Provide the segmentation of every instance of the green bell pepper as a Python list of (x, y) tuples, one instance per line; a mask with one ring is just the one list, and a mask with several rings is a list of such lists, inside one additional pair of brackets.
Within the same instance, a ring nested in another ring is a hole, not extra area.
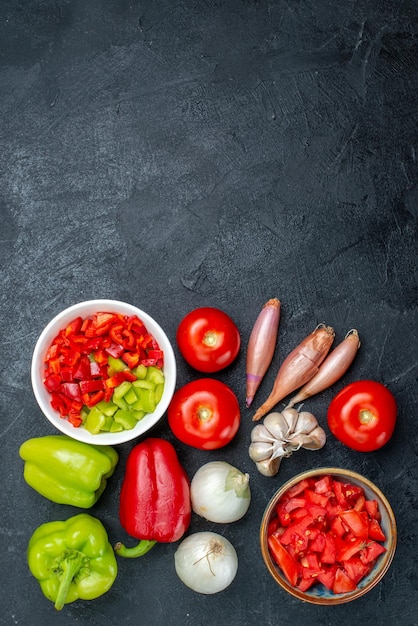
[(95, 445), (77, 441), (65, 435), (51, 435), (42, 437), (30, 439), (22, 444), (19, 450), (20, 457), (25, 461), (24, 472), (24, 479), (34, 490), (55, 503), (72, 505), (77, 507), (86, 509), (92, 507), (97, 501), (105, 489), (108, 479), (113, 473), (118, 461), (118, 454), (112, 447)]
[(85, 513), (81, 513), (64, 521), (53, 521), (42, 524), (34, 532), (29, 541), (27, 552), (28, 565), (32, 575), (37, 579), (46, 598), (54, 602), (56, 610), (61, 610), (63, 606), (78, 599), (91, 600), (100, 596), (110, 589), (117, 575), (117, 563), (113, 548), (108, 539), (107, 532), (100, 520)]

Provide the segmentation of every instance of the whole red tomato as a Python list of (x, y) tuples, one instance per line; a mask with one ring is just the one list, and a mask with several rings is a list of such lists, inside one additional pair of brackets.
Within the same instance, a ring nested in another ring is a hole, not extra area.
[(230, 365), (237, 356), (240, 348), (241, 341), (238, 329), (232, 319), (224, 312), (219, 309), (211, 307), (201, 307), (190, 312), (183, 318), (178, 327), (176, 337), (178, 346), (183, 357), (194, 369), (206, 373), (214, 373)]
[(222, 382), (208, 378), (203, 378), (188, 383), (176, 391), (168, 408), (168, 422), (173, 433), (181, 442), (196, 448), (208, 450), (220, 448), (229, 443), (237, 432), (240, 424), (240, 412), (238, 400), (232, 390)]
[(353, 449), (364, 452), (376, 450), (386, 444), (392, 436), (396, 424), (397, 407), (395, 399), (391, 392), (381, 383), (370, 380), (363, 380), (349, 384), (334, 397), (329, 406), (327, 419), (329, 427), (334, 436), (344, 444)]

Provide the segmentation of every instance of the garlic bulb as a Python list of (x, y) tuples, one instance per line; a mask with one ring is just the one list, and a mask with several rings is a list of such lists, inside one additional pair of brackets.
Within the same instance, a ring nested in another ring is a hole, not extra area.
[(326, 444), (326, 433), (318, 424), (317, 420), (313, 414), (305, 411), (299, 412), (293, 408), (286, 408), (281, 413), (274, 412), (267, 415), (262, 424), (256, 424), (251, 433), (251, 443), (249, 447), (249, 456), (254, 461), (259, 472), (266, 476), (274, 476), (279, 470), (280, 464), (282, 459), (290, 456), (301, 447), (312, 450), (318, 450)]

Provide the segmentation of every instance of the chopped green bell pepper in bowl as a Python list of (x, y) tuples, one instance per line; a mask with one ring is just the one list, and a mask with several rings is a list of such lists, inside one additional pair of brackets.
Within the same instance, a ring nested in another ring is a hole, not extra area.
[(77, 440), (98, 445), (114, 445), (132, 440), (143, 435), (161, 419), (166, 411), (173, 395), (176, 383), (176, 361), (173, 348), (166, 334), (161, 327), (150, 315), (130, 304), (112, 300), (101, 299), (78, 303), (59, 313), (43, 330), (37, 342), (33, 353), (31, 371), (32, 386), (39, 407), (50, 422), (61, 432)]

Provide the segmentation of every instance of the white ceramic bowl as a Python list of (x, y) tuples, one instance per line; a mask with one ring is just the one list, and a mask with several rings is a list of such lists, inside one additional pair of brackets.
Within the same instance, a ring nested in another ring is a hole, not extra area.
[[(51, 424), (64, 434), (83, 442), (101, 445), (115, 445), (134, 439), (143, 435), (153, 427), (162, 417), (166, 411), (174, 393), (176, 382), (176, 362), (174, 353), (171, 343), (160, 325), (149, 315), (142, 310), (130, 304), (114, 300), (104, 299), (98, 299), (78, 303), (64, 310), (51, 320), (42, 332), (35, 346), (32, 359), (31, 372), (31, 378), (34, 395), (40, 408)], [(133, 429), (114, 433), (105, 432), (93, 434), (83, 427), (75, 427), (50, 406), (51, 396), (43, 384), (44, 358), (49, 347), (61, 329), (65, 328), (68, 323), (79, 316), (86, 318), (99, 311), (106, 312), (113, 312), (131, 316), (135, 315), (140, 318), (148, 330), (154, 337), (164, 353), (164, 365), (163, 369), (165, 380), (163, 395), (154, 412), (144, 416)]]

